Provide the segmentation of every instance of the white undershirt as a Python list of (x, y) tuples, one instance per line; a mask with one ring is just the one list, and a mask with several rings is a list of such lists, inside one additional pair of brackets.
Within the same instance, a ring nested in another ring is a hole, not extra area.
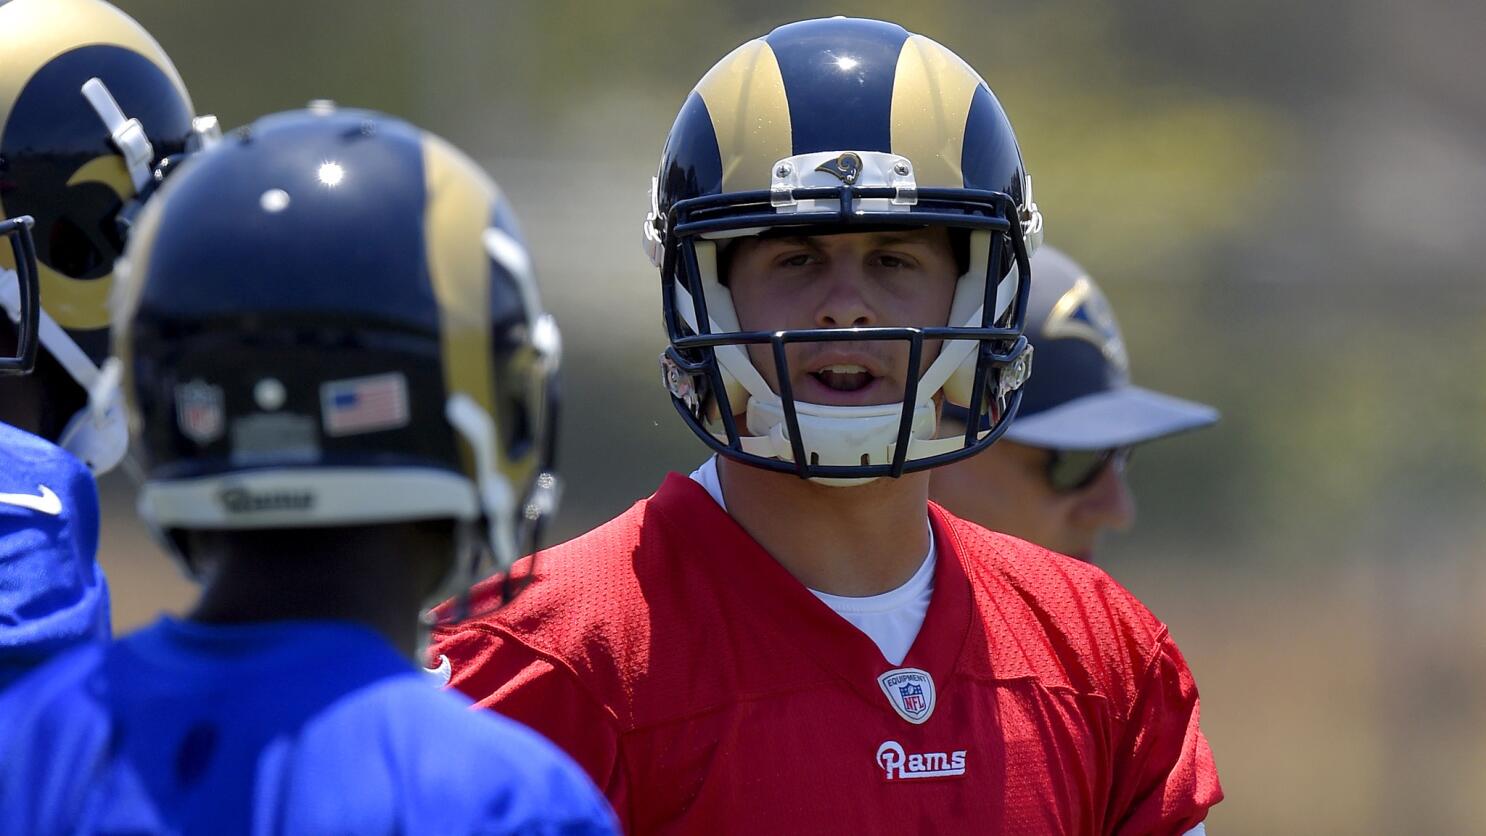
[[(863, 597), (838, 596), (811, 589), (812, 593), (841, 617), (861, 630), (875, 643), (886, 660), (893, 665), (901, 664), (922, 626), (932, 594), (937, 551), (931, 529), (928, 552), (915, 574), (899, 587), (878, 595)], [(722, 492), (716, 456), (712, 456), (689, 476), (702, 486), (725, 512), (727, 508)]]

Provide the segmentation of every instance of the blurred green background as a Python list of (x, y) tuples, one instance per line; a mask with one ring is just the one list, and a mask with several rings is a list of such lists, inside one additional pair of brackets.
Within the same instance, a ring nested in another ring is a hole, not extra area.
[[(217, 113), (228, 127), (320, 97), (396, 113), (450, 139), (486, 164), (516, 203), (567, 344), (562, 466), (569, 490), (556, 535), (574, 535), (649, 493), (668, 469), (690, 470), (704, 453), (675, 416), (658, 385), (659, 285), (639, 246), (648, 183), (672, 118), (695, 80), (728, 49), (787, 20), (841, 13), (885, 17), (944, 42), (981, 70), (1013, 118), (1053, 242), (1083, 262), (1104, 286), (1125, 329), (1138, 383), (1218, 405), (1225, 417), (1217, 428), (1142, 449), (1130, 475), (1142, 508), (1139, 525), (1106, 548), (1106, 566), (1170, 624), (1200, 682), (1206, 727), (1229, 799), (1209, 817), (1210, 833), (1479, 833), (1486, 814), (1486, 322), (1482, 253), (1486, 221), (1486, 62), (1479, 57), (1486, 7), (1474, 0), (1174, 2), (919, 0), (913, 3), (671, 0), (618, 3), (120, 0), (172, 53), (201, 111)], [(104, 563), (114, 583), (117, 627), (123, 630), (190, 601), (191, 591), (133, 521), (130, 483), (116, 475), (105, 483)]]

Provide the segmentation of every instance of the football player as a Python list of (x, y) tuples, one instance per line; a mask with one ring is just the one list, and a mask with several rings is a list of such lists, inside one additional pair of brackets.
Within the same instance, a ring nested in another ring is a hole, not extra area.
[(187, 618), (168, 617), (113, 643), (79, 648), (40, 667), (0, 697), (0, 833), (611, 833), (613, 814), (580, 769), (537, 734), (442, 691), (415, 665), (423, 604), (468, 586), (488, 554), (508, 563), (544, 504), (550, 446), (550, 387), (560, 348), (556, 328), (540, 306), (529, 258), (509, 206), (479, 167), (445, 142), (395, 118), (325, 104), (263, 118), (188, 163), (146, 206), (130, 238), (109, 378), (120, 377), (146, 461), (141, 515), (203, 591)]
[[(1037, 372), (1025, 385), (1021, 407), (1001, 441), (981, 455), (936, 470), (932, 477), (931, 498), (960, 517), (1083, 560), (1093, 560), (1102, 533), (1126, 529), (1134, 522), (1135, 504), (1123, 472), (1134, 446), (1213, 424), (1219, 418), (1215, 409), (1132, 385), (1126, 348), (1109, 302), (1087, 272), (1062, 252), (1043, 246), (1031, 260), (1035, 280), (1028, 300), (1027, 334), (1036, 352)], [(946, 426), (963, 433), (967, 411), (950, 404), (942, 410)]]
[(103, 403), (91, 408), (89, 395), (107, 351), (114, 266), (123, 246), (122, 216), (131, 213), (187, 150), (210, 140), (215, 122), (206, 116), (198, 122), (178, 73), (158, 44), (132, 19), (101, 0), (13, 0), (0, 6), (0, 226), (9, 229), (12, 246), (0, 248), (0, 445), (0, 688), (64, 647), (109, 637), (109, 596), (95, 557), (98, 541), (98, 498), (93, 476), (108, 471), (125, 455), (128, 433), (121, 410)]
[[(511, 608), (440, 632), (434, 651), (452, 661), (452, 683), (481, 703), (533, 725), (567, 749), (605, 789), (627, 827), (639, 833), (1181, 833), (1197, 828), (1221, 795), (1188, 667), (1162, 623), (1099, 569), (959, 519), (929, 502), (929, 469), (977, 454), (1006, 430), (1031, 359), (1021, 332), (1040, 220), (1009, 121), (980, 75), (944, 46), (887, 22), (838, 18), (789, 24), (737, 48), (706, 73), (683, 105), (666, 143), (645, 234), (660, 274), (669, 346), (662, 358), (664, 381), (681, 418), (716, 455), (689, 477), (675, 474), (623, 515), (515, 570), (529, 585)], [(966, 406), (975, 430), (949, 435), (936, 430), (940, 402)]]

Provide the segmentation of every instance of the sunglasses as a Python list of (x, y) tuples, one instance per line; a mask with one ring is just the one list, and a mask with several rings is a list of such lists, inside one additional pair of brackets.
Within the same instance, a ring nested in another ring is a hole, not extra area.
[(1102, 474), (1106, 467), (1112, 466), (1122, 472), (1132, 453), (1132, 447), (1118, 447), (1101, 450), (1049, 450), (1050, 455), (1046, 468), (1046, 477), (1050, 486), (1058, 493), (1072, 493), (1088, 487)]

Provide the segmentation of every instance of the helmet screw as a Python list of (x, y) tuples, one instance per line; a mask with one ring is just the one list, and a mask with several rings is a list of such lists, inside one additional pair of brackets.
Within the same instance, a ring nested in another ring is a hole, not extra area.
[(784, 178), (789, 176), (793, 169), (792, 165), (788, 162), (781, 162), (777, 167), (775, 171), (776, 178)]
[(260, 408), (266, 411), (276, 411), (284, 405), (287, 394), (284, 385), (277, 379), (269, 377), (258, 381), (253, 390), (254, 400)]
[(899, 160), (894, 164), (893, 171), (900, 176), (906, 176), (911, 172), (911, 168), (909, 164), (906, 160)]

